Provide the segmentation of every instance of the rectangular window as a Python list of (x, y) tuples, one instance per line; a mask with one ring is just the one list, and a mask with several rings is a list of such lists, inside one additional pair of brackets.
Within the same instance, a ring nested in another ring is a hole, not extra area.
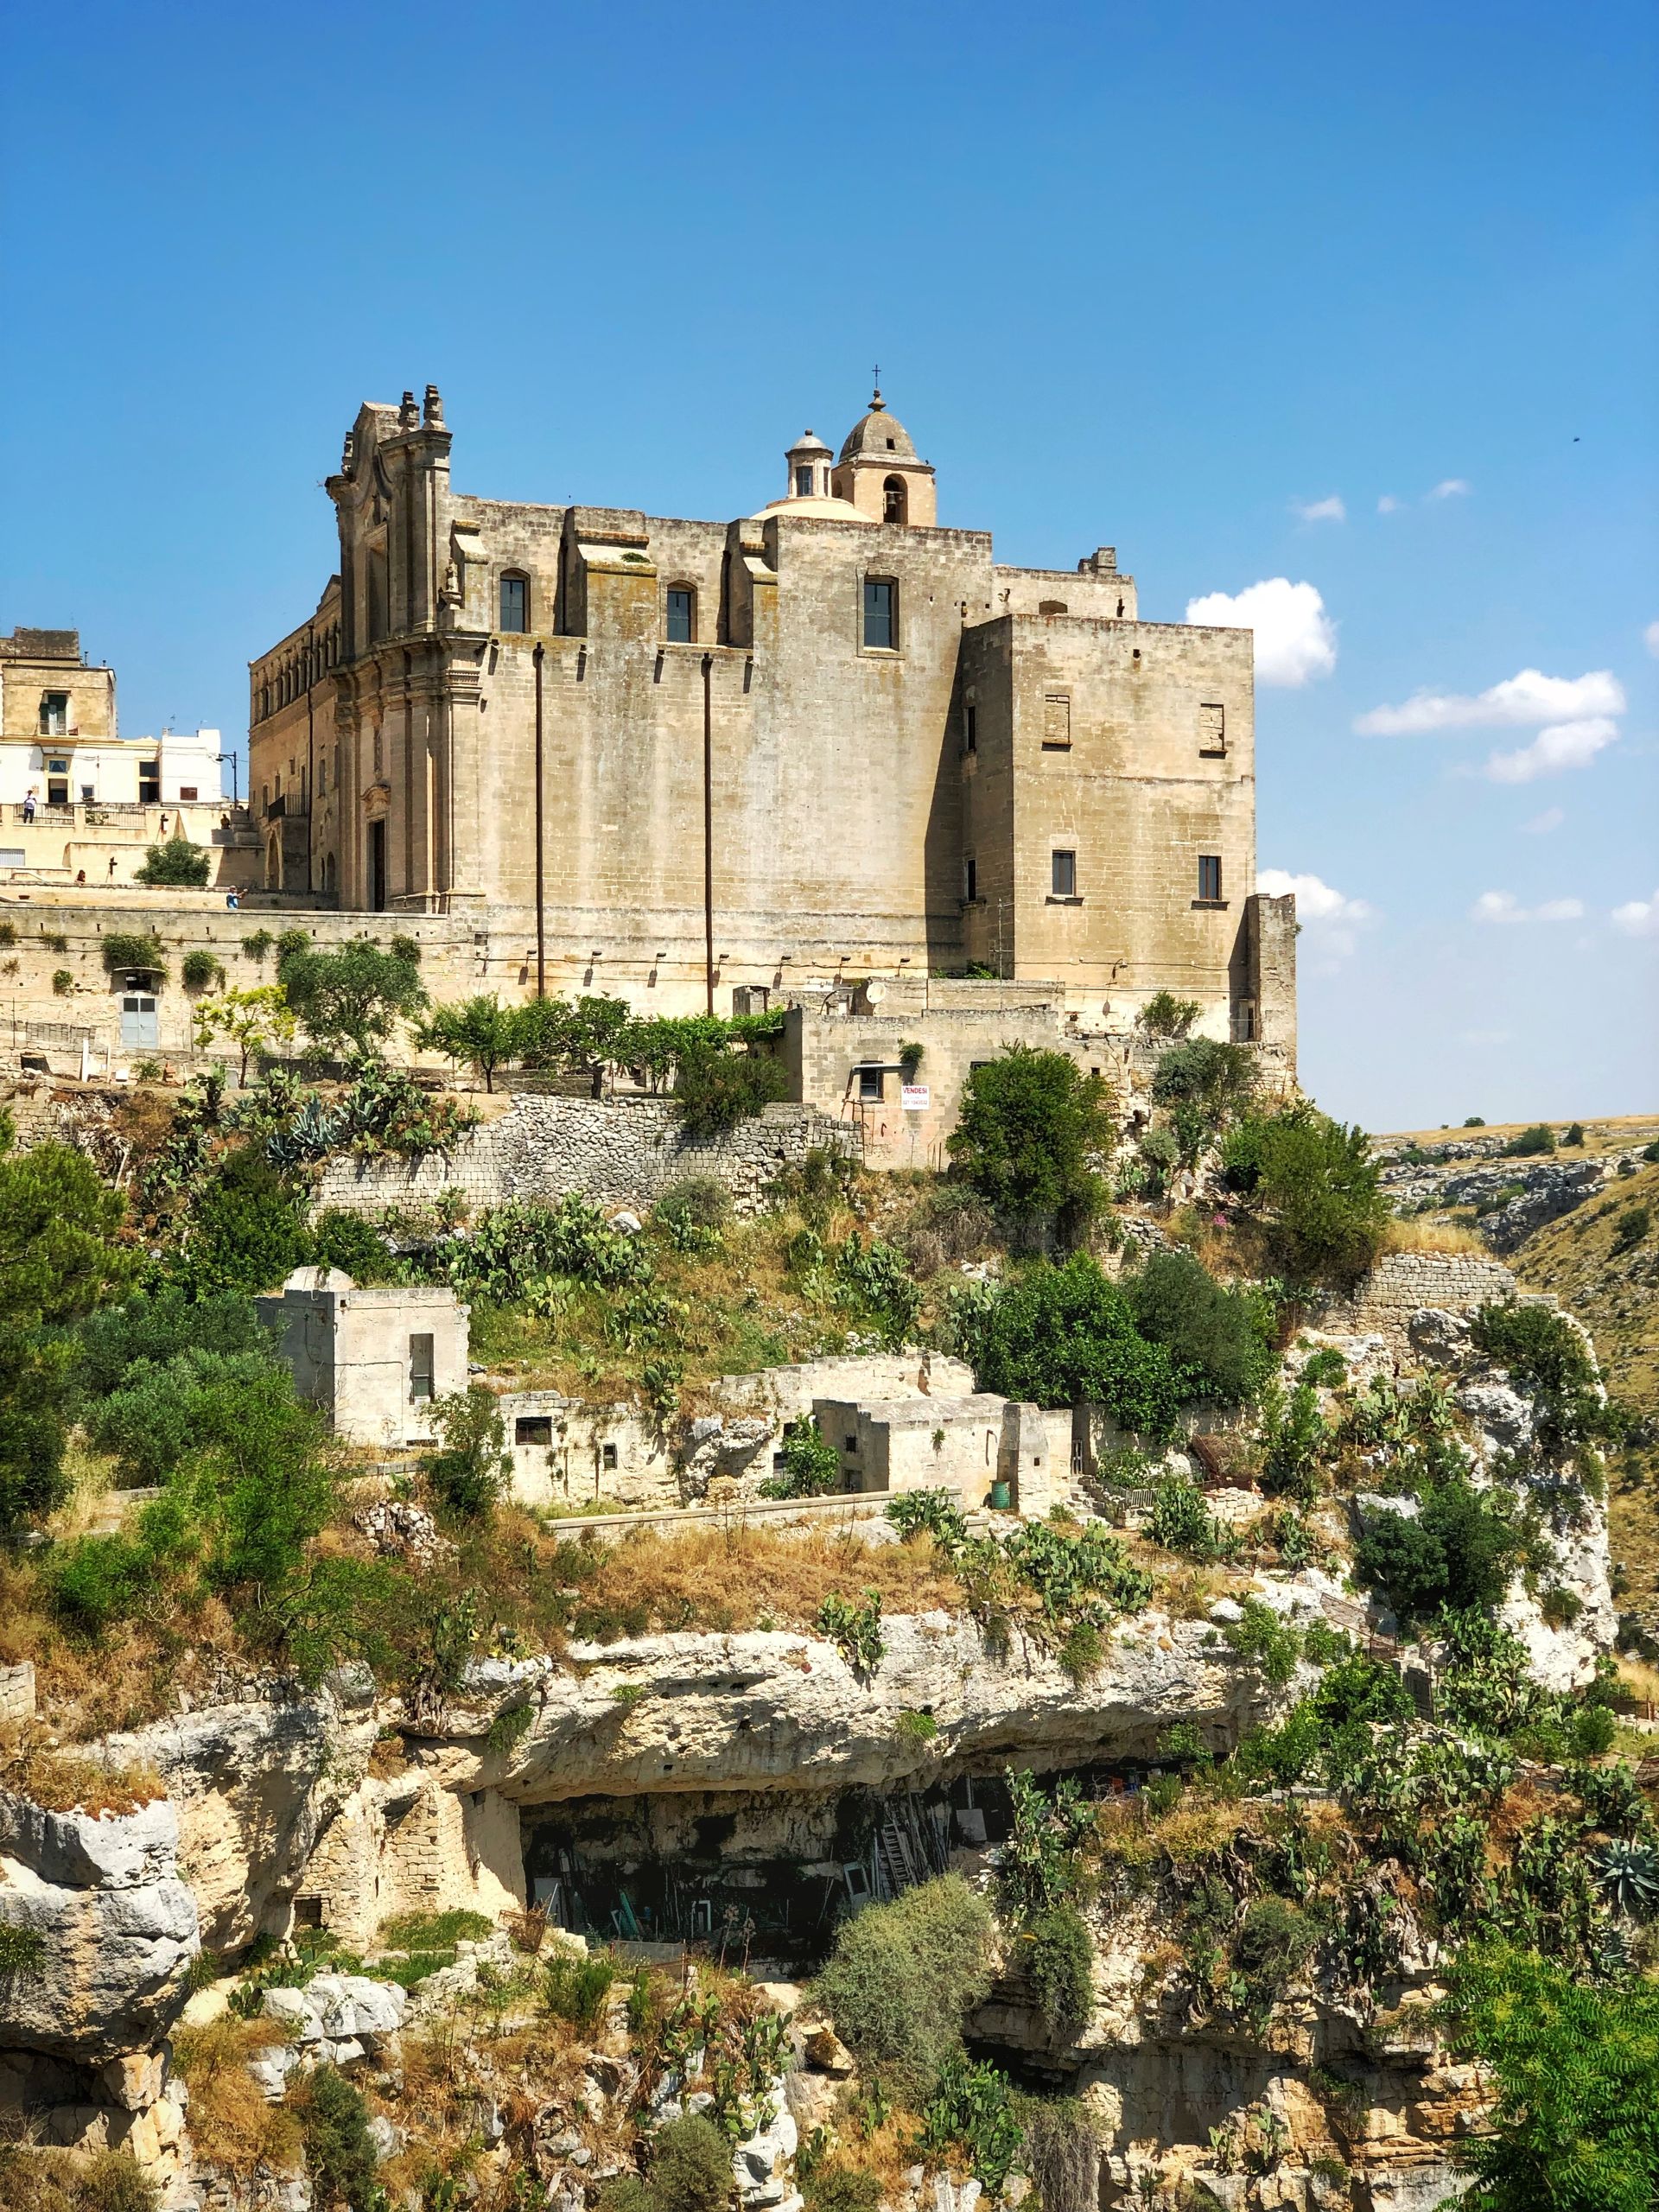
[(94, 784), (82, 784), (79, 788), (82, 804), (92, 804), (96, 798), (96, 789)]
[(161, 780), (159, 763), (143, 763), (139, 766), (139, 800), (141, 804), (159, 804), (161, 797)]
[(1052, 896), (1057, 899), (1071, 899), (1077, 895), (1076, 852), (1068, 850), (1054, 850), (1052, 854)]
[(552, 1442), (552, 1424), (550, 1416), (521, 1416), (515, 1419), (514, 1440), (515, 1446), (550, 1446)]
[(977, 749), (976, 731), (976, 707), (970, 702), (964, 705), (963, 715), (963, 751), (968, 753), (976, 753)]
[(602, 1466), (605, 1471), (615, 1471), (618, 1467), (618, 1446), (613, 1443), (607, 1443), (601, 1446), (601, 1459)]
[(69, 694), (60, 692), (46, 692), (41, 696), (39, 722), (39, 734), (47, 735), (67, 734)]
[(666, 635), (668, 641), (688, 644), (695, 641), (694, 594), (690, 589), (670, 589), (666, 595)]
[(69, 788), (67, 778), (48, 776), (47, 786), (47, 804), (50, 806), (67, 806), (69, 803)]
[(810, 497), (813, 492), (813, 470), (810, 465), (797, 465), (795, 472), (795, 491), (798, 497)]
[(1200, 855), (1198, 861), (1198, 900), (1205, 903), (1219, 903), (1222, 899), (1222, 861), (1219, 855)]
[(963, 895), (968, 903), (973, 903), (977, 898), (977, 880), (976, 856), (969, 855), (965, 858), (963, 867)]
[(500, 580), (500, 613), (499, 628), (505, 633), (527, 633), (529, 627), (528, 580), (523, 576), (504, 575)]
[(893, 650), (896, 645), (896, 586), (892, 580), (866, 578), (863, 586), (863, 645), (867, 650)]
[(1205, 702), (1199, 706), (1199, 747), (1201, 754), (1209, 757), (1223, 757), (1226, 752), (1224, 706), (1217, 702)]
[(880, 1103), (884, 1095), (884, 1071), (878, 1068), (861, 1068), (858, 1072), (860, 1101), (865, 1103)]
[(410, 1393), (412, 1402), (430, 1400), (435, 1394), (435, 1339), (432, 1332), (411, 1333), (409, 1339)]
[(1071, 699), (1069, 694), (1050, 693), (1045, 696), (1044, 712), (1043, 748), (1057, 750), (1069, 749), (1071, 745)]
[(196, 802), (198, 798), (198, 787), (180, 785), (180, 801), (184, 802)]

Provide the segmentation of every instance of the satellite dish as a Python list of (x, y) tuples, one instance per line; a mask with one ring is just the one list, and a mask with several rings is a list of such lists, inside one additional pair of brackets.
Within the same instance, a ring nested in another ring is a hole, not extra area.
[(868, 1002), (872, 1005), (878, 1005), (881, 1003), (886, 995), (886, 985), (879, 980), (872, 980), (865, 986), (865, 995)]

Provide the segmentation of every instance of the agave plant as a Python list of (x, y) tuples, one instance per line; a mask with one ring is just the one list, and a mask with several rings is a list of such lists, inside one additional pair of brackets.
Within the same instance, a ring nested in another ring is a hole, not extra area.
[(1596, 1878), (1602, 1893), (1615, 1911), (1631, 1918), (1644, 1917), (1659, 1907), (1659, 1853), (1649, 1842), (1617, 1839), (1605, 1844), (1592, 1856)]

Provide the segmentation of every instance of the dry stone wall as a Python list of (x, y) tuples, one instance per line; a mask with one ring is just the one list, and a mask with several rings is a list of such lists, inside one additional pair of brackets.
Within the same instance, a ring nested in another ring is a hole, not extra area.
[(1408, 1329), (1412, 1314), (1424, 1307), (1463, 1313), (1516, 1295), (1516, 1277), (1503, 1263), (1471, 1254), (1405, 1251), (1387, 1255), (1359, 1285), (1352, 1300), (1332, 1305), (1323, 1317), (1323, 1326), (1343, 1333), (1382, 1336), (1395, 1351), (1403, 1354), (1408, 1347)]
[(433, 1203), (447, 1190), (460, 1190), (474, 1207), (493, 1206), (513, 1198), (555, 1198), (575, 1191), (602, 1205), (644, 1209), (675, 1183), (690, 1176), (710, 1177), (726, 1186), (740, 1215), (755, 1212), (780, 1173), (817, 1147), (852, 1156), (859, 1147), (856, 1131), (806, 1106), (775, 1104), (724, 1135), (703, 1140), (686, 1136), (671, 1101), (600, 1102), (520, 1094), (506, 1116), (469, 1134), (448, 1152), (426, 1154), (414, 1161), (338, 1160), (329, 1165), (318, 1188), (315, 1205), (372, 1215), (386, 1207)]

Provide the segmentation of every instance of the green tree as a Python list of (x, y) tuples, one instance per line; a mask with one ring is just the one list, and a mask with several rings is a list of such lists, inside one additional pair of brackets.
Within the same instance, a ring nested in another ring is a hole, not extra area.
[(230, 988), (196, 1005), (193, 1017), (199, 1046), (206, 1051), (215, 1037), (223, 1035), (238, 1048), (240, 1057), (238, 1081), (245, 1086), (250, 1056), (292, 1045), (297, 1020), (281, 984), (248, 988)]
[(1169, 1113), (1183, 1162), (1192, 1166), (1244, 1107), (1254, 1086), (1256, 1072), (1255, 1056), (1246, 1046), (1201, 1038), (1174, 1044), (1159, 1058), (1151, 1090), (1154, 1103)]
[(1429, 1619), (1442, 1608), (1491, 1610), (1502, 1600), (1522, 1548), (1522, 1539), (1510, 1521), (1497, 1511), (1466, 1480), (1453, 1478), (1428, 1491), (1415, 1518), (1389, 1511), (1377, 1511), (1356, 1549), (1353, 1574), (1363, 1586), (1380, 1592), (1403, 1623)]
[(211, 855), (208, 849), (194, 844), (181, 831), (169, 837), (164, 844), (149, 847), (145, 861), (135, 873), (135, 881), (151, 887), (206, 888), (211, 874)]
[(239, 1293), (225, 1293), (193, 1304), (175, 1285), (150, 1293), (138, 1293), (93, 1313), (79, 1325), (77, 1383), (83, 1404), (89, 1405), (122, 1387), (129, 1370), (139, 1362), (159, 1366), (189, 1350), (225, 1355), (270, 1351), (270, 1334), (259, 1321), (252, 1300)]
[(319, 1045), (369, 1051), (389, 1038), (397, 1019), (412, 1015), (428, 1002), (416, 963), (394, 952), (384, 951), (366, 940), (357, 940), (332, 953), (317, 950), (303, 942), (279, 956), (278, 976), (289, 1002), (308, 1036)]
[(351, 2212), (374, 2212), (385, 2197), (376, 2180), (377, 2158), (368, 2126), (368, 2111), (359, 2091), (337, 2069), (328, 2066), (317, 2069), (296, 2101), (309, 2173), (318, 2202), (331, 2207), (343, 2201)]
[(0, 1533), (49, 1512), (63, 1496), (62, 1465), (69, 1421), (73, 1379), (73, 1345), (66, 1329), (120, 1291), (131, 1276), (133, 1257), (115, 1242), (125, 1211), (121, 1198), (105, 1188), (86, 1156), (67, 1146), (49, 1144), (0, 1157)]
[(1055, 1409), (1088, 1401), (1103, 1405), (1121, 1427), (1163, 1440), (1173, 1435), (1184, 1393), (1167, 1351), (1141, 1336), (1125, 1293), (1107, 1281), (1095, 1260), (1079, 1253), (1060, 1265), (1038, 1262), (995, 1300), (978, 1323), (972, 1353), (980, 1389)]
[(953, 1160), (969, 1183), (1012, 1221), (1033, 1224), (1057, 1223), (1069, 1234), (1083, 1227), (1099, 1208), (1103, 1191), (1092, 1159), (1111, 1143), (1114, 1135), (1107, 1087), (1064, 1053), (1018, 1046), (971, 1071), (963, 1097), (959, 1127), (946, 1142)]
[(890, 1904), (871, 1906), (842, 1925), (816, 1993), (833, 2018), (838, 2033), (866, 2069), (878, 2069), (906, 2094), (926, 2094), (950, 2056), (960, 2051), (964, 2019), (989, 1990), (993, 1923), (989, 1910), (957, 1875), (948, 1875), (906, 1891)]
[(1155, 1252), (1123, 1287), (1140, 1333), (1167, 1351), (1185, 1395), (1230, 1406), (1252, 1403), (1275, 1363), (1268, 1333), (1270, 1310), (1262, 1299), (1222, 1287), (1189, 1253)]
[(525, 1029), (522, 1008), (503, 1007), (494, 995), (480, 995), (464, 1001), (437, 1005), (415, 1027), (414, 1040), (420, 1048), (441, 1052), (450, 1059), (473, 1065), (483, 1078), (486, 1092), (493, 1092), (494, 1074), (499, 1068), (520, 1056)]
[(555, 998), (535, 1001), (522, 1009), (523, 1032), (522, 1059), (526, 1066), (562, 1068), (587, 1076), (594, 1098), (602, 1096), (606, 1074), (620, 1058), (624, 1042), (634, 1020), (626, 1001), (600, 995), (582, 997), (573, 1004)]
[(497, 1396), (479, 1384), (472, 1384), (467, 1389), (435, 1400), (431, 1412), (442, 1440), (440, 1447), (426, 1458), (423, 1467), (436, 1495), (451, 1511), (470, 1519), (486, 1515), (501, 1495), (512, 1466), (505, 1445), (505, 1427)]
[(302, 1205), (259, 1150), (245, 1147), (227, 1155), (200, 1187), (188, 1217), (184, 1244), (168, 1260), (168, 1275), (197, 1300), (226, 1289), (254, 1294), (277, 1289), (294, 1268), (309, 1261), (311, 1246)]
[(1468, 2212), (1650, 2212), (1659, 2199), (1659, 1985), (1637, 1975), (1606, 1983), (1592, 1983), (1532, 1952), (1507, 1948), (1465, 1948), (1446, 1973), (1450, 1993), (1441, 2011), (1458, 2050), (1482, 2060), (1495, 2078), (1497, 2094), (1486, 2132), (1460, 2150), (1460, 2161), (1477, 2178), (1460, 2202)]
[(688, 1045), (678, 1056), (673, 1088), (682, 1126), (690, 1136), (702, 1137), (723, 1134), (760, 1112), (766, 1105), (785, 1098), (788, 1090), (787, 1072), (780, 1059), (698, 1041)]
[(1276, 1115), (1248, 1118), (1229, 1138), (1223, 1154), (1229, 1183), (1248, 1206), (1262, 1214), (1274, 1256), (1295, 1280), (1351, 1283), (1372, 1264), (1382, 1244), (1389, 1216), (1368, 1138), (1360, 1128), (1338, 1123), (1302, 1101)]

